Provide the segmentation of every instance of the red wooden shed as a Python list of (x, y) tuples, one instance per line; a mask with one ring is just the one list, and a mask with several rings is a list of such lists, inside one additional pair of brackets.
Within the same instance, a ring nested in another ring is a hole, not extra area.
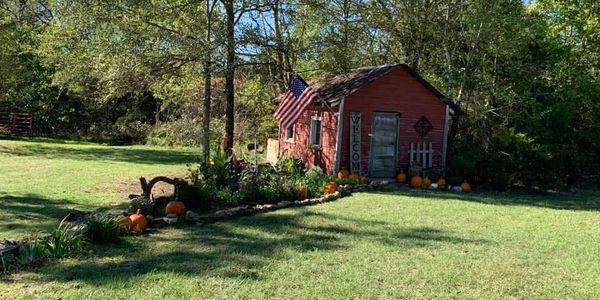
[(308, 166), (319, 166), (330, 175), (342, 169), (374, 178), (393, 177), (399, 168), (408, 168), (411, 164), (418, 163), (425, 169), (444, 169), (450, 118), (455, 108), (442, 94), (409, 67), (403, 64), (381, 66), (356, 69), (328, 79), (311, 83), (310, 87), (318, 93), (317, 100), (305, 110), (293, 126), (279, 129), (279, 156), (301, 159)]

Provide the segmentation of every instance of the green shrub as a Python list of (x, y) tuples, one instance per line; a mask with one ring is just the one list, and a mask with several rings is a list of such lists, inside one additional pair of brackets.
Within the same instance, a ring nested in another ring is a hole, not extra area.
[(359, 181), (361, 180), (356, 179), (344, 178), (335, 178), (334, 181), (336, 184), (341, 185), (347, 185), (345, 184), (352, 185), (356, 185), (362, 182)]
[(47, 239), (47, 247), (49, 254), (55, 257), (63, 257), (79, 253), (83, 248), (85, 243), (83, 234), (72, 225), (63, 220), (56, 229), (52, 231)]
[(98, 244), (115, 243), (120, 242), (120, 229), (119, 225), (117, 221), (114, 217), (106, 215), (92, 215), (86, 222), (85, 226), (84, 233), (88, 241)]
[(313, 166), (308, 169), (305, 174), (305, 177), (314, 182), (318, 182), (327, 176), (321, 168), (317, 166)]
[(304, 175), (304, 170), (302, 161), (297, 159), (291, 158), (286, 158), (279, 160), (276, 165), (278, 170), (286, 174), (291, 177), (301, 176)]
[(145, 196), (140, 196), (131, 200), (128, 212), (130, 214), (136, 213), (139, 209), (141, 212), (144, 215), (152, 214), (154, 210), (155, 206), (155, 204), (152, 200)]
[(147, 144), (159, 146), (199, 146), (203, 136), (202, 125), (195, 119), (187, 117), (183, 117), (172, 121), (161, 123), (159, 127), (154, 127), (150, 132), (146, 138)]
[(29, 265), (38, 263), (44, 261), (48, 257), (50, 253), (45, 240), (39, 236), (39, 233), (34, 233), (31, 237), (20, 245), (18, 253), (15, 258), (18, 263), (22, 265)]
[(142, 123), (141, 121), (137, 120), (132, 121), (127, 117), (118, 120), (112, 127), (108, 134), (108, 140), (109, 144), (114, 145), (120, 145), (143, 144), (145, 143), (146, 136), (150, 131), (152, 127), (150, 124)]
[(217, 188), (213, 185), (207, 184), (201, 181), (197, 181), (194, 183), (185, 185), (178, 187), (178, 193), (177, 198), (185, 204), (187, 209), (194, 211), (200, 211), (205, 212), (210, 210), (214, 206), (215, 200), (215, 196), (217, 192)]

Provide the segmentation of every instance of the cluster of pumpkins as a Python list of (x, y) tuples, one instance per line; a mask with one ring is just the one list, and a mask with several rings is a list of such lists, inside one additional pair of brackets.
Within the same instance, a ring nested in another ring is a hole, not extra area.
[[(446, 180), (442, 177), (439, 178), (436, 183), (432, 183), (432, 181), (427, 177), (423, 177), (416, 175), (411, 178), (409, 183), (410, 187), (417, 189), (418, 188), (422, 188), (427, 189), (431, 187), (440, 188), (444, 188), (446, 185)], [(396, 181), (400, 183), (407, 183), (407, 176), (402, 169), (396, 177)], [(470, 184), (465, 180), (460, 186), (463, 192), (470, 192), (471, 188)]]
[(337, 173), (337, 178), (342, 179), (347, 179), (354, 180), (360, 182), (366, 182), (366, 180), (367, 180), (365, 176), (354, 173), (350, 173), (348, 170), (344, 169), (343, 169)]
[[(138, 209), (137, 212), (129, 216), (122, 216), (117, 219), (119, 226), (122, 232), (131, 233), (138, 235), (142, 233), (146, 230), (148, 224), (148, 220), (142, 213), (140, 209)], [(179, 216), (186, 214), (186, 207), (184, 203), (180, 201), (174, 200), (176, 201), (171, 201), (166, 205), (165, 210), (167, 215), (171, 214), (175, 214)]]

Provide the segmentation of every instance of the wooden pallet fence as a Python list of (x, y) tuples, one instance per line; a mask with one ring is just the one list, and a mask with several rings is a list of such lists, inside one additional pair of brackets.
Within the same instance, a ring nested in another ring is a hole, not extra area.
[(434, 152), (433, 147), (431, 142), (427, 143), (428, 142), (418, 142), (416, 143), (410, 143), (410, 150), (408, 151), (409, 155), (410, 163), (411, 166), (416, 162), (420, 164), (424, 168), (433, 168), (433, 156)]
[(20, 113), (0, 112), (0, 133), (10, 134), (17, 135), (31, 135), (33, 126), (33, 115), (29, 113)]

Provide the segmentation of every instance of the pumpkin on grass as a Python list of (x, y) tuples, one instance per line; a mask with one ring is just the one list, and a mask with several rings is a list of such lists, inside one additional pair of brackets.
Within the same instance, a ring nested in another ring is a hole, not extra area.
[(422, 187), (427, 189), (428, 188), (429, 188), (432, 183), (430, 179), (427, 177), (425, 177), (422, 181)]
[(329, 182), (325, 185), (324, 190), (324, 192), (327, 194), (331, 194), (336, 192), (338, 187), (336, 183), (334, 182)]
[(147, 224), (148, 222), (145, 216), (143, 215), (142, 214), (140, 209), (138, 209), (137, 213), (131, 215), (129, 218), (131, 221), (131, 231), (132, 231), (136, 234), (140, 234), (147, 228)]
[(418, 176), (414, 176), (411, 178), (410, 185), (411, 187), (417, 189), (415, 188), (420, 188), (422, 186), (423, 180), (421, 177), (417, 175)]
[(460, 187), (461, 187), (463, 192), (469, 192), (471, 191), (471, 187), (469, 183), (465, 180), (461, 185)]
[(404, 172), (402, 168), (400, 171), (401, 172), (396, 175), (396, 181), (399, 183), (406, 183), (407, 179), (407, 175)]
[(349, 174), (348, 170), (344, 169), (343, 169), (337, 173), (337, 178), (342, 179), (346, 178), (350, 175)]
[(184, 203), (176, 200), (177, 201), (170, 201), (166, 206), (165, 210), (167, 215), (169, 214), (184, 215), (187, 209)]

